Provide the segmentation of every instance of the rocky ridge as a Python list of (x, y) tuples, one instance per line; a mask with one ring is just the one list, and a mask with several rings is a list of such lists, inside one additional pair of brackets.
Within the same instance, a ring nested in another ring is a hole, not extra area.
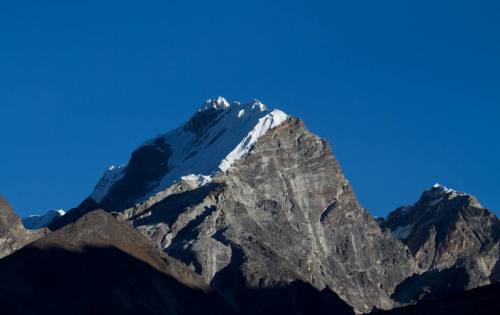
[[(439, 298), (498, 280), (498, 220), (472, 197), (437, 185), (425, 193), (415, 205), (398, 209), (385, 220), (381, 218), (374, 219), (358, 202), (352, 189), (327, 143), (307, 130), (302, 121), (277, 110), (270, 110), (258, 101), (231, 104), (222, 98), (206, 102), (194, 116), (180, 127), (146, 142), (133, 152), (130, 161), (121, 167), (111, 167), (99, 182), (90, 197), (49, 226), (54, 230), (76, 221), (94, 209), (103, 208), (120, 220), (129, 222), (159, 249), (169, 256), (178, 259), (208, 282), (239, 313), (258, 314), (277, 306), (271, 302), (284, 296), (297, 296), (297, 292), (309, 292), (315, 300), (346, 301), (358, 312), (368, 312), (373, 309), (389, 309), (406, 304)], [(287, 305), (296, 305), (298, 300), (293, 300)]]
[(500, 225), (498, 218), (489, 210), (483, 207), (474, 196), (453, 190), (437, 184), (423, 193), (420, 199), (413, 205), (399, 208), (389, 214), (388, 218), (381, 223), (382, 227), (391, 230), (394, 235), (405, 243), (411, 251), (417, 262), (421, 275), (407, 279), (400, 287), (396, 293), (396, 299), (406, 303), (424, 299), (435, 298), (437, 294), (459, 292), (485, 285), (498, 280)]
[(25, 229), (21, 221), (9, 204), (4, 198), (0, 197), (0, 258), (4, 257), (19, 249), (33, 241), (43, 236), (47, 231), (43, 229), (35, 230), (29, 230)]

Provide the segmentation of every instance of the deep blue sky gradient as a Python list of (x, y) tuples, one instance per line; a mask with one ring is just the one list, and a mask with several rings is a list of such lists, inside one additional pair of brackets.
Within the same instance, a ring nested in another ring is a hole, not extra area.
[(133, 149), (152, 136), (170, 130), (185, 121), (206, 98), (224, 95), (230, 100), (250, 100), (255, 98), (303, 119), (312, 131), (329, 140), (362, 204), (375, 215), (383, 215), (398, 206), (414, 202), (424, 190), (436, 182), (477, 195), (484, 206), (500, 211), (500, 2), (496, 0), (466, 1), (179, 1), (20, 1), (0, 2), (0, 191), (22, 216), (55, 208), (71, 208), (86, 197), (108, 165), (126, 163)]

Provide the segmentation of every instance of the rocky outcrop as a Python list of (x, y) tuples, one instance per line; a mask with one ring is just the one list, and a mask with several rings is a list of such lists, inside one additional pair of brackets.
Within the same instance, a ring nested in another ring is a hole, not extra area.
[(197, 275), (180, 263), (164, 255), (150, 244), (142, 235), (126, 223), (118, 221), (104, 211), (94, 211), (85, 215), (76, 222), (46, 236), (0, 261), (0, 303), (4, 314), (201, 314), (234, 314), (233, 310)]
[(240, 310), (242, 305), (248, 305), (244, 294), (250, 289), (269, 289), (300, 281), (310, 284), (320, 290), (329, 288), (359, 311), (369, 311), (374, 307), (390, 309), (393, 305), (390, 297), (396, 285), (416, 271), (410, 252), (387, 232), (383, 232), (372, 217), (358, 203), (352, 190), (330, 148), (325, 141), (307, 131), (300, 120), (291, 118), (279, 126), (267, 132), (254, 146), (250, 152), (225, 174), (220, 172), (210, 184), (188, 187), (187, 183), (174, 185), (160, 197), (150, 199), (147, 207), (139, 206), (124, 211), (124, 217), (165, 252), (190, 266)]
[(424, 192), (418, 202), (411, 206), (399, 208), (390, 214), (387, 219), (382, 223), (382, 227), (389, 229), (409, 247), (417, 262), (422, 275), (408, 279), (398, 287), (394, 298), (404, 303), (413, 302), (424, 299), (437, 298), (445, 292), (459, 292), (488, 284), (496, 279), (495, 268), (499, 261), (499, 241), (500, 223), (497, 217), (490, 211), (482, 207), (474, 196), (452, 190), (437, 184), (430, 189)]
[(8, 255), (35, 240), (43, 236), (46, 232), (45, 230), (29, 230), (25, 229), (19, 218), (5, 199), (0, 196), (0, 258)]

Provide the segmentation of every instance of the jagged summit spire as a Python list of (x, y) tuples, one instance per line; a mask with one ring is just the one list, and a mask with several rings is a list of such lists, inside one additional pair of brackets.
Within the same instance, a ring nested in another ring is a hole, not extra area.
[(259, 111), (267, 111), (268, 109), (268, 107), (260, 101), (256, 99), (255, 99), (251, 102), (252, 108), (253, 109), (257, 107), (261, 110)]
[(268, 107), (258, 99), (255, 99), (251, 101), (246, 103), (242, 103), (239, 101), (235, 101), (231, 103), (225, 98), (222, 96), (218, 96), (217, 98), (213, 99), (210, 98), (205, 101), (199, 109), (198, 112), (206, 111), (211, 109), (218, 110), (225, 110), (229, 108), (233, 105), (234, 106), (239, 106), (248, 107), (253, 110), (258, 109), (262, 112), (269, 111)]
[(215, 100), (209, 99), (208, 98), (198, 111), (200, 112), (205, 111), (211, 109), (220, 110), (224, 110), (230, 107), (230, 103), (223, 97), (222, 96), (218, 96)]
[(439, 183), (435, 183), (432, 187), (431, 189), (436, 189), (446, 192), (452, 192), (456, 190), (454, 190), (449, 188)]
[(469, 194), (462, 192), (457, 191), (453, 189), (447, 187), (439, 183), (435, 183), (431, 188), (424, 192), (424, 193), (422, 197), (428, 196), (439, 197), (441, 197), (448, 194), (450, 200), (458, 196), (470, 196)]
[[(97, 203), (104, 203), (107, 199), (114, 209), (122, 210), (159, 192), (170, 186), (173, 182), (190, 175), (199, 175), (209, 177), (220, 171), (227, 172), (235, 162), (244, 157), (261, 137), (270, 130), (287, 120), (288, 115), (278, 109), (270, 110), (261, 102), (257, 100), (243, 103), (231, 102), (220, 96), (215, 99), (209, 99), (203, 105), (187, 122), (175, 129), (147, 141), (133, 153), (131, 159), (127, 165), (111, 168), (107, 171), (96, 186), (91, 196), (92, 200)], [(130, 174), (141, 174), (142, 178), (136, 179)], [(118, 203), (114, 200), (123, 200)]]

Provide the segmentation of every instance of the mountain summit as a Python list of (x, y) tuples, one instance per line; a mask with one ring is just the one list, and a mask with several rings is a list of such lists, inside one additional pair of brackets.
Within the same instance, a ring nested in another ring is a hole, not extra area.
[(127, 165), (110, 168), (100, 180), (90, 198), (105, 209), (122, 210), (132, 206), (165, 189), (184, 176), (193, 175), (211, 176), (219, 171), (227, 171), (234, 163), (245, 155), (260, 137), (270, 129), (279, 125), (287, 119), (288, 115), (279, 110), (268, 110), (266, 106), (258, 101), (241, 104), (236, 102), (231, 105), (222, 96), (213, 101), (208, 100), (198, 112), (182, 126), (148, 141), (133, 152), (132, 157)]
[[(231, 104), (222, 98), (207, 102), (185, 123), (176, 129), (147, 141), (134, 151), (127, 165), (110, 168), (99, 182), (91, 196), (77, 208), (70, 211), (51, 227), (58, 228), (96, 208), (101, 208), (132, 224), (166, 254), (183, 262), (202, 277), (240, 312), (252, 314), (266, 305), (273, 305), (271, 297), (260, 297), (261, 292), (284, 288), (295, 290), (303, 284), (327, 295), (337, 296), (361, 312), (368, 312), (374, 307), (388, 309), (394, 306), (390, 297), (398, 283), (417, 271), (409, 251), (389, 233), (383, 232), (375, 221), (358, 202), (327, 142), (308, 131), (302, 122), (278, 109), (270, 110), (259, 101)], [(290, 304), (297, 305), (297, 299)]]
[(382, 223), (382, 227), (390, 229), (394, 235), (405, 243), (411, 251), (418, 265), (421, 275), (408, 279), (397, 288), (394, 298), (403, 303), (415, 302), (421, 300), (436, 299), (444, 294), (460, 292), (488, 284), (499, 280), (500, 261), (499, 256), (500, 222), (497, 217), (489, 210), (483, 207), (474, 196), (448, 188), (440, 184), (436, 184), (424, 192), (416, 203), (410, 206), (401, 207), (390, 213), (387, 219)]
[(498, 264), (498, 219), (473, 197), (435, 184), (413, 205), (397, 209), (385, 220), (376, 220), (360, 205), (352, 188), (327, 142), (309, 131), (301, 120), (276, 109), (270, 110), (259, 101), (231, 103), (220, 97), (208, 101), (186, 122), (177, 128), (147, 141), (134, 151), (127, 165), (109, 168), (86, 200), (50, 225), (51, 230), (56, 230), (74, 222), (96, 209), (103, 209), (136, 229), (160, 251), (170, 257), (178, 260), (208, 283), (239, 314), (303, 313), (338, 314), (366, 313), (376, 309), (387, 309), (466, 290), (496, 281), (500, 268)]

